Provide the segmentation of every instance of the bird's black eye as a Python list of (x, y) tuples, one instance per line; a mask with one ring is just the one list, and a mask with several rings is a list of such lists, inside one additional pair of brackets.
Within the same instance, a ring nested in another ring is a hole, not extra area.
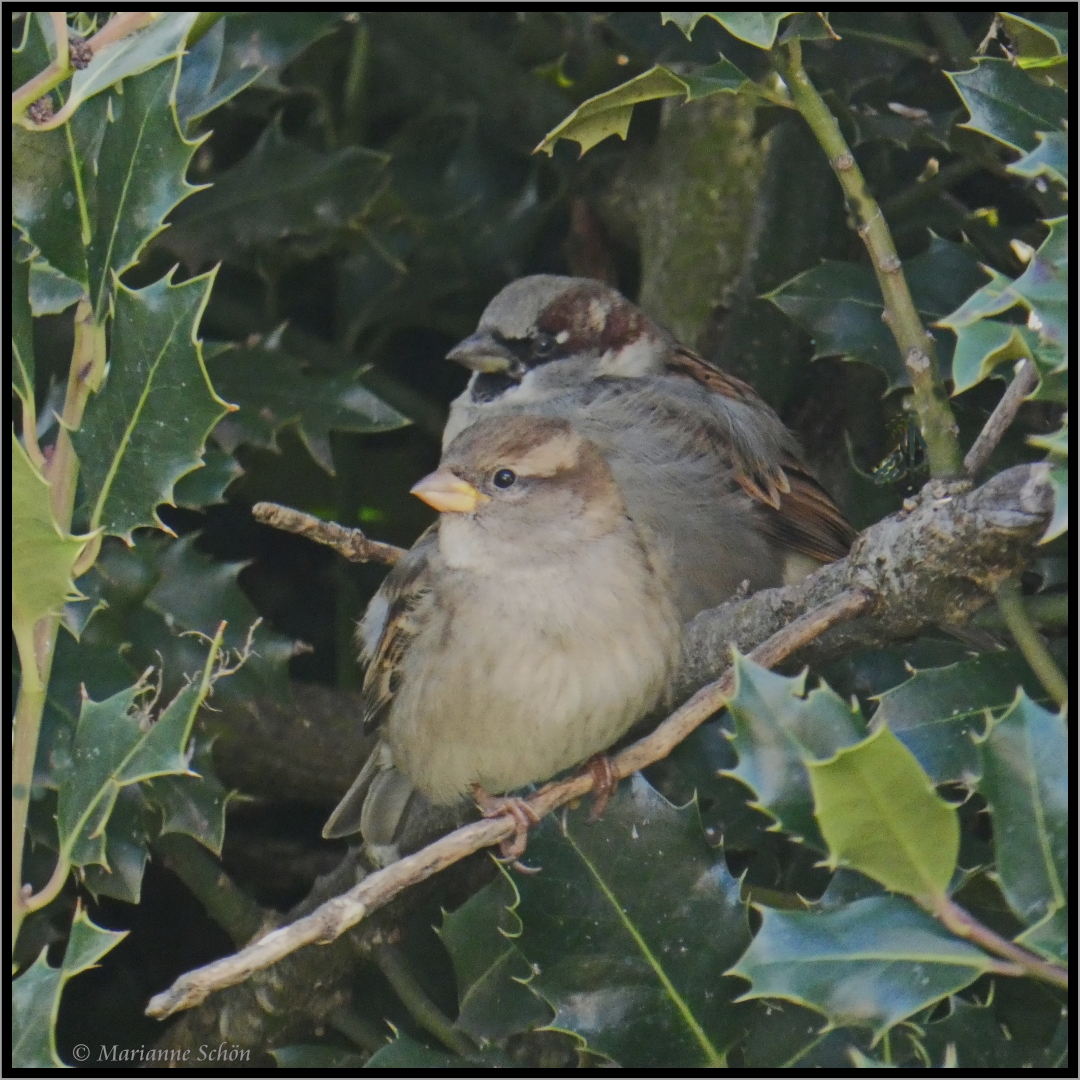
[(552, 356), (555, 352), (558, 344), (554, 336), (539, 331), (534, 337), (532, 343), (532, 350), (535, 356), (544, 358)]
[(513, 485), (517, 478), (515, 473), (509, 469), (500, 469), (493, 475), (493, 482), (495, 486), (501, 489), (506, 489)]

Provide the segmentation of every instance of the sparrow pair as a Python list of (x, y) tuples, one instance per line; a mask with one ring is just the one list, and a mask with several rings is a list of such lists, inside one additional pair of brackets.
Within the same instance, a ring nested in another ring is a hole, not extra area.
[(788, 583), (847, 552), (854, 534), (837, 507), (801, 464), (793, 436), (749, 385), (707, 364), (614, 290), (593, 280), (540, 275), (517, 280), (492, 299), (474, 332), (447, 356), (475, 372), (451, 407), (440, 468), (413, 488), (441, 517), (390, 572), (361, 621), (365, 727), (380, 726), (383, 740), (323, 829), (328, 838), (360, 831), (377, 858), (393, 859), (401, 820), (417, 793), (439, 807), (544, 780), (605, 750), (662, 701), (678, 657), (680, 623), (738, 592)]

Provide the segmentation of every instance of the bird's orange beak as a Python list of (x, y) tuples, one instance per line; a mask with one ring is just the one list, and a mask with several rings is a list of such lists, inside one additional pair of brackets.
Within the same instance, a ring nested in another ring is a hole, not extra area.
[(413, 494), (441, 513), (474, 513), (479, 506), (490, 501), (490, 497), (477, 490), (476, 488), (447, 469), (439, 469), (422, 479), (410, 489)]

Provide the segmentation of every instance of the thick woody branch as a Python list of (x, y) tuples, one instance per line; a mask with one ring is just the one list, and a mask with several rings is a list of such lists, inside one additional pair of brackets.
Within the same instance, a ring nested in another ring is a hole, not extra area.
[[(909, 638), (937, 624), (963, 623), (990, 598), (1000, 583), (1017, 572), (1044, 529), (1051, 512), (1052, 495), (1047, 466), (1040, 464), (1011, 468), (972, 492), (965, 483), (931, 482), (908, 508), (861, 533), (848, 558), (823, 568), (796, 586), (766, 591), (701, 614), (686, 627), (677, 694), (697, 692), (650, 735), (622, 751), (612, 761), (617, 776), (624, 777), (661, 758), (722, 705), (729, 693), (730, 648), (734, 644), (768, 667), (790, 658), (824, 660), (852, 649)], [(302, 918), (263, 937), (239, 953), (185, 975), (150, 1002), (147, 1013), (160, 1018), (201, 1003), (214, 991), (240, 983), (306, 945), (331, 942), (404, 890), (475, 852), (509, 838), (516, 829), (510, 819), (494, 818), (465, 826), (364, 880)], [(589, 774), (546, 786), (529, 801), (539, 817), (588, 792), (593, 784)]]
[[(424, 880), (473, 853), (513, 837), (517, 823), (508, 815), (467, 825), (371, 875), (349, 891), (325, 903), (309, 915), (272, 932), (235, 954), (180, 977), (169, 990), (152, 998), (146, 1014), (160, 1018), (199, 1004), (212, 992), (244, 981), (253, 973), (274, 964), (305, 945), (330, 943), (410, 886)], [(699, 692), (648, 736), (612, 758), (613, 772), (621, 779), (666, 756), (676, 745), (724, 704), (734, 688), (731, 673)], [(771, 667), (833, 624), (870, 609), (874, 598), (859, 589), (834, 598), (831, 602), (781, 630), (750, 656), (760, 663)], [(589, 772), (547, 786), (527, 801), (538, 819), (590, 791), (595, 781)]]

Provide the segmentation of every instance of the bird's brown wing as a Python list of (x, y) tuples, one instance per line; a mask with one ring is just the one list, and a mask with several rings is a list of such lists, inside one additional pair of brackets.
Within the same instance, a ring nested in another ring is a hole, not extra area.
[(856, 535), (855, 531), (823, 487), (806, 471), (806, 467), (793, 458), (785, 458), (784, 467), (790, 489), (781, 496), (779, 509), (759, 503), (758, 515), (763, 533), (783, 546), (822, 562), (830, 562), (846, 556)]
[(431, 593), (430, 558), (437, 543), (437, 521), (417, 541), (412, 548), (391, 570), (372, 603), (383, 601), (387, 607), (378, 641), (368, 647), (369, 655), (362, 688), (363, 727), (366, 733), (379, 726), (400, 684), (402, 662), (410, 644), (424, 624), (420, 610)]
[[(784, 453), (778, 462), (770, 463), (743, 458), (733, 461), (734, 479), (745, 492), (757, 501), (763, 532), (783, 546), (825, 563), (846, 556), (856, 533), (828, 494), (793, 454)], [(755, 409), (772, 412), (749, 383), (715, 367), (693, 352), (680, 347), (669, 352), (665, 365), (669, 372), (692, 379), (712, 392)]]

